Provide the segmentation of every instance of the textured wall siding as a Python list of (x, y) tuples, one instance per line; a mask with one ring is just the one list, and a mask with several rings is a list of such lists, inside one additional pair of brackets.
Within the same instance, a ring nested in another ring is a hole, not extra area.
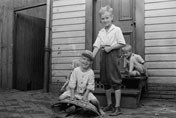
[(52, 11), (52, 52), (51, 57), (52, 67), (52, 83), (65, 81), (65, 76), (66, 76), (70, 73), (71, 69), (71, 60), (79, 58), (80, 54), (81, 51), (85, 49), (85, 11), (86, 7), (85, 0), (53, 0)]
[(149, 78), (149, 83), (176, 83), (176, 1), (174, 0), (145, 0), (145, 59), (147, 63), (146, 63), (149, 73), (150, 77)]

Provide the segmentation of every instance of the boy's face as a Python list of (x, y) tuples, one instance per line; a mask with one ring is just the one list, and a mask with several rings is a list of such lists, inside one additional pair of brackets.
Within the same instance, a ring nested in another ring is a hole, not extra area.
[(109, 12), (105, 12), (105, 13), (101, 15), (101, 22), (104, 26), (105, 27), (109, 27), (112, 23), (113, 17), (111, 13)]
[(84, 56), (82, 56), (80, 60), (80, 61), (82, 64), (81, 63), (82, 68), (86, 70), (89, 69), (92, 63), (92, 61), (88, 58)]
[(123, 53), (124, 57), (129, 58), (131, 56), (132, 52), (130, 51), (123, 51)]

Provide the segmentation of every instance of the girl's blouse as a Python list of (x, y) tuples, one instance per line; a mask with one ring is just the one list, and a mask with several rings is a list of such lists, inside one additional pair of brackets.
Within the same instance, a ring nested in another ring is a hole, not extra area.
[(122, 44), (126, 44), (125, 41), (125, 40), (122, 33), (121, 29), (113, 24), (112, 24), (109, 30), (107, 31), (106, 32), (105, 28), (101, 29), (98, 34), (97, 38), (94, 44), (92, 45), (95, 47), (100, 48), (104, 46), (113, 46), (119, 43)]

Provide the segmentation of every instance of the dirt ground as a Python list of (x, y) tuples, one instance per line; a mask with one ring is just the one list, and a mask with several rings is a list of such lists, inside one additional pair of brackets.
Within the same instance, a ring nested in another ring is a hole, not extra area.
[[(63, 112), (59, 111), (55, 112), (50, 108), (52, 104), (57, 102), (58, 96), (59, 95), (51, 93), (47, 93), (40, 91), (30, 91), (26, 92), (14, 90), (0, 90), (0, 118), (65, 118), (68, 113)], [(169, 100), (149, 99), (146, 98), (141, 100), (140, 105), (138, 108), (134, 109), (130, 109), (122, 108), (122, 114), (118, 116), (112, 117), (109, 116), (107, 112), (104, 118), (176, 118), (176, 100)], [(74, 114), (67, 117), (68, 118), (90, 118), (89, 114), (81, 114), (83, 115), (78, 114)], [(96, 117), (93, 118), (100, 118), (100, 116)]]

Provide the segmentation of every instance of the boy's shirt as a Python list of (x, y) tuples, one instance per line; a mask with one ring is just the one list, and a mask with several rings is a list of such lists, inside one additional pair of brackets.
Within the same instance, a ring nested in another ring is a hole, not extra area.
[(108, 31), (107, 33), (105, 29), (106, 28), (104, 28), (100, 30), (96, 40), (94, 44), (93, 45), (94, 47), (98, 47), (99, 48), (103, 46), (108, 46), (106, 45), (111, 46), (113, 46), (118, 43), (122, 44), (126, 44), (125, 41), (125, 40), (122, 33), (121, 29), (113, 24), (112, 24), (109, 30)]
[[(145, 61), (143, 59), (140, 55), (132, 53), (132, 54), (129, 60), (125, 58), (124, 59), (124, 67), (127, 68), (125, 67), (129, 68), (130, 63), (133, 63), (134, 64), (134, 68), (138, 69), (139, 67), (139, 70), (143, 70), (143, 66), (142, 68), (141, 63), (143, 65)], [(141, 73), (143, 73), (142, 71)]]
[(93, 70), (91, 69), (85, 72), (82, 72), (80, 67), (78, 67), (74, 69), (71, 75), (68, 87), (71, 88), (76, 89), (74, 90), (78, 93), (84, 93), (86, 89), (88, 89), (92, 91), (94, 91), (95, 87), (95, 83), (94, 74)]

